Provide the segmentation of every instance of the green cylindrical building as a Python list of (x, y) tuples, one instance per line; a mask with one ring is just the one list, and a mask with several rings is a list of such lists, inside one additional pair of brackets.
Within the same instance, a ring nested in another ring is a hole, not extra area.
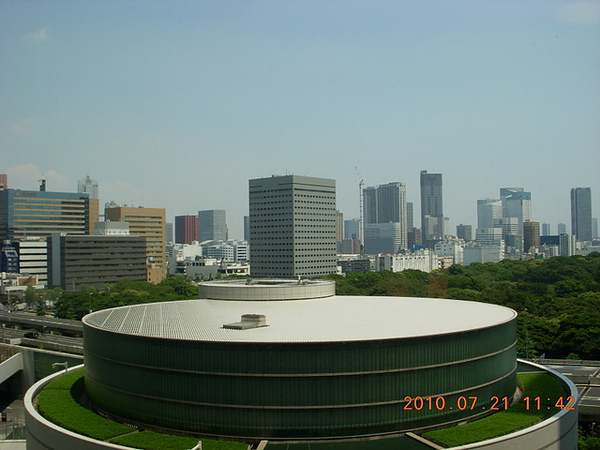
[(332, 282), (272, 282), (264, 283), (209, 283), (200, 290), (214, 298), (123, 307), (91, 313), (84, 320), (86, 392), (97, 408), (131, 422), (207, 435), (253, 439), (298, 439), (370, 437), (429, 427), (473, 417), (504, 406), (514, 394), (516, 386), (516, 313), (508, 308), (472, 302), (421, 298), (334, 296)]

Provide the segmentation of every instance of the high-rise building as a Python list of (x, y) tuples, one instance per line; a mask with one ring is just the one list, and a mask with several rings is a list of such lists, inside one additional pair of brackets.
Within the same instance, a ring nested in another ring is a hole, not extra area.
[(336, 211), (336, 240), (341, 242), (344, 238), (344, 217), (342, 212), (338, 211)]
[(360, 240), (359, 235), (360, 237), (360, 219), (354, 219), (344, 220), (344, 239), (351, 239)]
[(470, 225), (459, 224), (457, 227), (457, 236), (459, 239), (463, 239), (465, 241), (471, 241), (472, 239), (472, 226)]
[(182, 215), (175, 217), (175, 243), (186, 244), (191, 244), (193, 240), (198, 242), (199, 238), (198, 231), (199, 233), (198, 219), (198, 215)]
[[(420, 174), (421, 215), (421, 225), (423, 236), (423, 242), (438, 240), (444, 238), (444, 219), (443, 206), (442, 183), (442, 173), (428, 173), (427, 170), (422, 170)], [(422, 226), (426, 222), (427, 226)]]
[(0, 242), (7, 239), (12, 242), (24, 239), (28, 237), (47, 237), (54, 233), (64, 233), (86, 235), (93, 234), (93, 228), (99, 217), (98, 200), (89, 198), (88, 194), (68, 193), (44, 191), (30, 191), (14, 189), (0, 190)]
[(567, 228), (566, 224), (562, 223), (559, 223), (557, 226), (557, 234), (559, 235), (568, 233), (567, 232)]
[(363, 203), (365, 235), (365, 252), (369, 254), (384, 253), (396, 253), (407, 248), (407, 217), (406, 186), (398, 181), (374, 187), (363, 188)]
[(518, 226), (522, 236), (522, 227), (525, 220), (531, 219), (531, 193), (524, 191), (524, 189), (520, 187), (513, 187), (509, 188), (500, 188), (500, 195), (502, 203), (502, 218), (513, 217), (518, 218)]
[(98, 182), (87, 175), (85, 179), (78, 181), (78, 193), (86, 193), (90, 196), (88, 197), (94, 199), (99, 199), (99, 193)]
[(539, 251), (540, 245), (540, 223), (536, 221), (529, 220), (525, 220), (523, 224), (523, 229), (524, 251), (527, 253), (534, 253)]
[(546, 236), (552, 235), (551, 234), (551, 227), (549, 223), (542, 223), (541, 226), (541, 235)]
[(594, 239), (598, 239), (599, 237), (598, 218), (592, 218), (592, 238)]
[(0, 190), (3, 190), (8, 189), (8, 183), (7, 174), (0, 174)]
[(572, 233), (576, 238), (577, 241), (584, 242), (588, 242), (592, 240), (592, 211), (591, 188), (587, 187), (571, 188), (571, 215)]
[(273, 277), (292, 278), (298, 276), (312, 278), (336, 272), (336, 189), (335, 180), (292, 175), (249, 180), (250, 243), (251, 249), (251, 272), (253, 277)]
[(198, 236), (200, 242), (210, 241), (214, 240), (217, 241), (226, 241), (228, 238), (228, 230), (226, 222), (226, 210), (203, 210), (198, 212), (198, 225), (199, 229)]
[(482, 199), (477, 201), (477, 217), (478, 223), (477, 228), (491, 228), (500, 227), (502, 216), (502, 203), (500, 199)]
[(146, 237), (147, 281), (153, 283), (160, 283), (166, 276), (166, 230), (165, 209), (161, 208), (127, 207), (114, 207), (105, 209), (105, 214), (106, 220), (125, 222), (129, 222), (130, 235)]

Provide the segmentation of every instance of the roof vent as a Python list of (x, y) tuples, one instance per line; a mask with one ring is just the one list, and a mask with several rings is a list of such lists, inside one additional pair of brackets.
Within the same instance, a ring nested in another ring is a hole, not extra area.
[(223, 325), (223, 329), (228, 329), (243, 330), (269, 326), (266, 324), (266, 316), (261, 314), (245, 314), (241, 316), (241, 320), (242, 321)]

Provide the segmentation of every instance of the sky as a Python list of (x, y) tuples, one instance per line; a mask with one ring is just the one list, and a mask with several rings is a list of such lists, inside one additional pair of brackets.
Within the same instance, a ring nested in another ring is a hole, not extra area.
[(532, 193), (532, 219), (545, 223), (570, 225), (570, 188), (591, 186), (594, 218), (600, 216), (600, 1), (520, 0), (259, 1), (43, 0), (0, 0), (0, 173), (7, 173), (9, 188), (38, 190), (39, 179), (46, 178), (49, 191), (77, 192), (77, 181), (89, 175), (99, 182), (100, 201), (167, 209), (167, 219), (205, 209), (226, 209), (231, 238), (242, 238), (243, 216), (248, 214), (248, 179), (291, 174), (336, 179), (338, 208), (347, 219), (359, 216), (359, 180), (369, 187), (398, 181), (406, 184), (408, 201), (414, 202), (418, 227), (420, 170), (443, 174), (444, 210), (452, 228), (461, 223), (476, 226), (476, 200), (499, 197), (500, 187), (522, 187)]

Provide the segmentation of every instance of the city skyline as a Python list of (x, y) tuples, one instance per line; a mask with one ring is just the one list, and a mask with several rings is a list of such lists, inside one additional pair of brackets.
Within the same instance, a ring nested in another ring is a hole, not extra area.
[(211, 3), (186, 1), (125, 3), (113, 2), (0, 2), (0, 100), (0, 173), (8, 173), (8, 187), (37, 191), (40, 179), (46, 179), (49, 192), (77, 192), (77, 182), (88, 175), (99, 183), (100, 201), (167, 209), (168, 219), (209, 209), (226, 209), (231, 237), (242, 237), (243, 216), (248, 215), (247, 179), (292, 174), (336, 179), (339, 209), (347, 219), (359, 217), (359, 180), (369, 187), (398, 181), (406, 185), (407, 199), (419, 211), (419, 175), (422, 170), (443, 175), (444, 215), (450, 218), (450, 233), (459, 223), (475, 225), (478, 199), (496, 198), (499, 187), (519, 186), (531, 193), (531, 218), (544, 224), (570, 223), (570, 188), (591, 187), (594, 216), (598, 217), (600, 184), (600, 85), (600, 6), (596, 1), (549, 1), (481, 3), (476, 1), (442, 2), (298, 2)]

